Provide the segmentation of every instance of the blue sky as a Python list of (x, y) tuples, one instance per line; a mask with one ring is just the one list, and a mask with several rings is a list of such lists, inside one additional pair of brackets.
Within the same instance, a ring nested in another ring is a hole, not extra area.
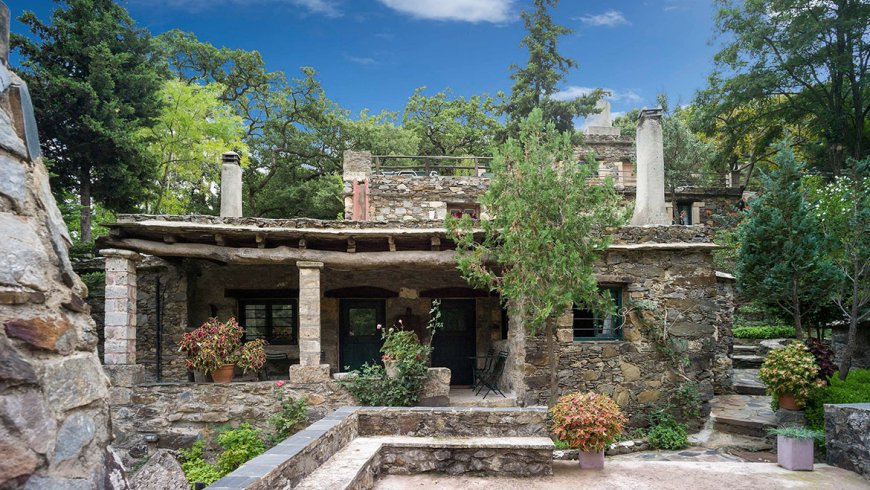
[[(315, 67), (329, 97), (355, 113), (365, 108), (373, 111), (400, 110), (415, 88), (424, 85), (432, 92), (449, 87), (459, 96), (510, 90), (509, 64), (526, 64), (526, 51), (518, 45), (524, 33), (518, 11), (530, 8), (531, 0), (128, 0), (123, 2), (137, 23), (155, 34), (175, 28), (194, 32), (200, 39), (221, 46), (260, 51), (270, 70), (281, 70), (294, 77), (302, 65)], [(613, 112), (654, 105), (656, 93), (667, 92), (673, 102), (689, 103), (695, 91), (705, 85), (715, 49), (712, 45), (715, 9), (710, 0), (562, 0), (554, 12), (555, 21), (576, 30), (561, 40), (560, 51), (581, 65), (568, 76), (563, 88), (566, 94), (579, 93), (593, 86), (613, 90)], [(14, 18), (27, 8), (46, 20), (54, 3), (50, 0), (6, 0)], [(12, 30), (24, 34), (23, 26), (13, 19)]]

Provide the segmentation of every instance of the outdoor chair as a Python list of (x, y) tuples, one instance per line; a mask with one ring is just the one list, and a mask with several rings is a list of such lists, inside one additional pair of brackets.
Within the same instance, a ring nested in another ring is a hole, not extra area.
[(504, 371), (508, 355), (508, 351), (500, 351), (497, 357), (494, 359), (490, 370), (482, 376), (478, 390), (475, 395), (479, 395), (483, 388), (488, 388), (483, 398), (484, 400), (490, 392), (494, 392), (506, 398), (506, 396), (499, 387), (499, 382)]
[(491, 347), (488, 350), (485, 356), (483, 356), (484, 364), (482, 368), (478, 368), (477, 361), (481, 357), (472, 357), (473, 367), (473, 379), (472, 390), (477, 389), (483, 378), (488, 373), (492, 366), (495, 356), (495, 349)]

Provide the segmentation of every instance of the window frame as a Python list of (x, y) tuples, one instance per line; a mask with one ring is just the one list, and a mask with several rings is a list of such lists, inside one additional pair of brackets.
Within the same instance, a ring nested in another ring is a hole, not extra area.
[[(238, 301), (238, 316), (239, 324), (243, 327), (244, 331), (243, 341), (248, 342), (247, 320), (245, 313), (247, 305), (262, 305), (266, 306), (265, 330), (266, 330), (264, 337), (268, 345), (288, 345), (293, 346), (298, 345), (299, 313), (299, 302), (298, 298), (240, 298)], [(273, 305), (292, 306), (293, 318), (291, 328), (291, 337), (289, 343), (278, 343), (274, 342)]]
[[(623, 285), (604, 284), (599, 286), (599, 290), (609, 291), (616, 304), (617, 311), (613, 315), (616, 321), (615, 331), (615, 335), (604, 336), (582, 337), (576, 336), (575, 322), (577, 321), (577, 310), (582, 311), (575, 304), (572, 308), (572, 333), (573, 341), (577, 342), (604, 341), (621, 341), (623, 337), (624, 318), (622, 312), (623, 299), (624, 289)], [(595, 325), (596, 330), (604, 320), (593, 317), (593, 322), (600, 322)]]

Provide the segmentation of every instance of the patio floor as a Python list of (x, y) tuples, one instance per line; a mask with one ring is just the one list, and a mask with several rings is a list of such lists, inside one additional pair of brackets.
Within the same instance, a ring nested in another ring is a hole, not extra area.
[(484, 400), (485, 388), (477, 396), (472, 389), (468, 387), (451, 387), (449, 394), (450, 406), (463, 407), (475, 406), (480, 407), (513, 407), (517, 406), (516, 396), (511, 392), (506, 392), (504, 397), (493, 392), (489, 393)]

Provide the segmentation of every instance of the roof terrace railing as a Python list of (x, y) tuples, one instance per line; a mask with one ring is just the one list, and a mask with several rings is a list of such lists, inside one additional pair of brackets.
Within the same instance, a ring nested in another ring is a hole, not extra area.
[(373, 155), (373, 169), (376, 174), (385, 175), (430, 176), (487, 176), (490, 170), (490, 163), (493, 157), (469, 156), (415, 156), (393, 155)]

